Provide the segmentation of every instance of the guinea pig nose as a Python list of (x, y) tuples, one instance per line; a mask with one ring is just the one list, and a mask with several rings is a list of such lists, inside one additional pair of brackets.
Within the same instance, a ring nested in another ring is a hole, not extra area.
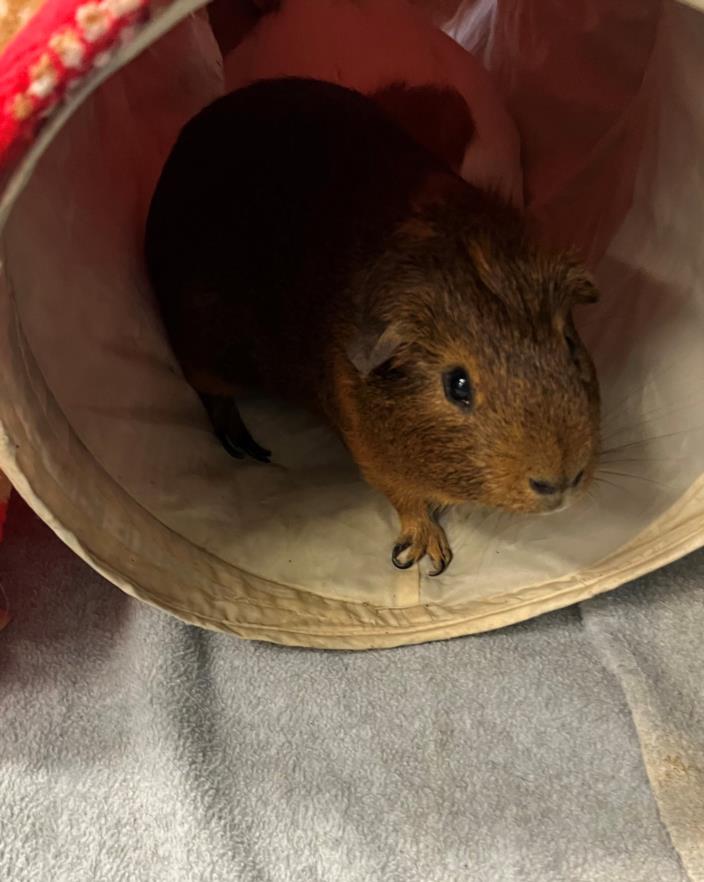
[(581, 482), (583, 478), (585, 473), (585, 469), (581, 469), (578, 473), (571, 481), (571, 487), (577, 487)]
[(554, 495), (560, 492), (560, 487), (555, 484), (548, 481), (536, 479), (529, 479), (530, 486), (535, 493), (544, 496)]

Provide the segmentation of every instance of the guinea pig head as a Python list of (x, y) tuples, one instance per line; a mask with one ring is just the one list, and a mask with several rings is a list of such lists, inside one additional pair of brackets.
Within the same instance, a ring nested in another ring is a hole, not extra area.
[(573, 306), (597, 300), (595, 287), (578, 263), (565, 256), (546, 255), (521, 238), (490, 231), (437, 235), (433, 224), (417, 218), (402, 227), (399, 242), (366, 279), (367, 292), (358, 320), (345, 345), (353, 381), (348, 390), (356, 416), (354, 423), (356, 451), (362, 466), (384, 474), (386, 483), (439, 505), (473, 502), (515, 512), (548, 512), (563, 508), (585, 491), (593, 475), (599, 442), (599, 391), (594, 365), (577, 333), (572, 317)]

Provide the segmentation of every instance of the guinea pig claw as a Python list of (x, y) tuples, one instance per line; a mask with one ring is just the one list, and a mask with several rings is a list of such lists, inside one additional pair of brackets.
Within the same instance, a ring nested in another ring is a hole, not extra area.
[(441, 575), (445, 572), (452, 560), (452, 554), (448, 550), (447, 554), (438, 560), (433, 559), (433, 564), (435, 565), (435, 569), (429, 573), (429, 577), (436, 577)]
[(271, 451), (260, 446), (253, 438), (244, 424), (240, 420), (240, 424), (233, 438), (231, 432), (228, 432), (228, 438), (233, 445), (245, 454), (258, 461), (264, 463), (270, 463), (271, 459)]
[(217, 437), (226, 452), (234, 458), (239, 459), (245, 459), (245, 452), (239, 448), (232, 440), (226, 432), (218, 432)]
[(406, 570), (411, 568), (417, 561), (412, 557), (406, 561), (401, 561), (400, 556), (411, 547), (412, 543), (410, 542), (406, 542), (404, 543), (400, 543), (394, 546), (392, 553), (392, 562), (395, 567), (400, 570)]
[(260, 462), (267, 464), (271, 463), (271, 452), (263, 448), (254, 441), (249, 435), (238, 437), (235, 442), (227, 431), (219, 432), (217, 436), (226, 451), (235, 458), (239, 459), (243, 459), (248, 456)]
[(407, 570), (422, 559), (427, 556), (432, 564), (433, 568), (428, 574), (433, 577), (440, 576), (447, 568), (451, 562), (453, 556), (445, 535), (441, 528), (437, 524), (425, 525), (419, 537), (403, 538), (394, 546), (391, 559), (395, 567), (401, 570)]
[(267, 464), (271, 463), (271, 451), (268, 450), (262, 447), (250, 437), (240, 439), (241, 449), (252, 458), (260, 462)]
[(271, 463), (271, 452), (258, 444), (252, 437), (243, 421), (236, 402), (233, 398), (219, 395), (201, 394), (201, 399), (209, 416), (216, 436), (228, 454), (237, 459), (243, 459), (248, 456), (262, 463)]

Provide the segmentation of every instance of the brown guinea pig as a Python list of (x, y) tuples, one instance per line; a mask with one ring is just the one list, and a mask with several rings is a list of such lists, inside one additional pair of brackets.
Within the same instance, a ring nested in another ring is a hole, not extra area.
[(436, 574), (444, 570), (452, 555), (437, 519), (442, 507), (471, 501), (509, 511), (544, 512), (559, 509), (589, 485), (598, 449), (599, 395), (594, 367), (573, 326), (572, 305), (596, 300), (596, 291), (582, 269), (570, 258), (545, 253), (531, 243), (521, 218), (496, 198), (467, 184), (360, 93), (320, 81), (290, 78), (258, 82), (215, 101), (184, 127), (158, 181), (146, 227), (146, 262), (172, 344), (188, 379), (203, 398), (218, 436), (231, 454), (269, 458), (243, 426), (233, 396), (243, 383), (314, 408), (338, 430), (368, 481), (388, 496), (400, 515), (401, 531), (391, 558), (402, 569), (429, 555)]

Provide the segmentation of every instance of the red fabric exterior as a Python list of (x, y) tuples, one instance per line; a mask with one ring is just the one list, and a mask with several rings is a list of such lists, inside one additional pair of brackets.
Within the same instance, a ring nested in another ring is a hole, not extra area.
[[(150, 0), (46, 0), (24, 27), (5, 47), (0, 54), (0, 178), (5, 179), (29, 147), (40, 128), (60, 104), (68, 89), (79, 84), (109, 59), (111, 51), (134, 34), (136, 28), (148, 19)], [(8, 502), (0, 486), (0, 541), (2, 536), (7, 513)], [(0, 602), (0, 628), (4, 622), (3, 610)]]
[(0, 54), (0, 173), (4, 173), (21, 158), (42, 124), (59, 104), (68, 89), (82, 81), (97, 67), (108, 60), (110, 51), (133, 32), (133, 26), (141, 23), (148, 17), (150, 0), (47, 0), (44, 4)]

